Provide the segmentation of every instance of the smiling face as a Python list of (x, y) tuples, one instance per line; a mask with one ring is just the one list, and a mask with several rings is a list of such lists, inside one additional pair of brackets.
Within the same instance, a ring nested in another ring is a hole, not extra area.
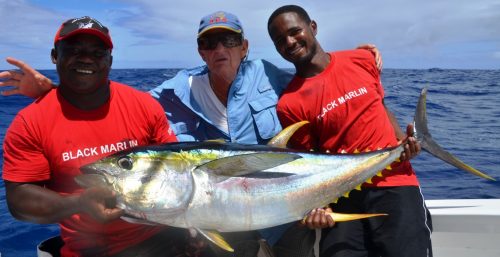
[(108, 81), (108, 76), (111, 69), (112, 60), (111, 51), (104, 42), (94, 35), (84, 34), (79, 34), (59, 42), (56, 47), (52, 52), (52, 60), (56, 65), (60, 80), (60, 83), (65, 92), (73, 96), (94, 94), (101, 88), (107, 85)]
[(293, 12), (285, 12), (275, 17), (269, 25), (268, 27), (269, 33), (277, 50), (283, 58), (297, 66), (311, 61), (314, 56), (317, 52), (318, 44), (315, 38), (317, 31), (317, 27), (314, 21), (309, 22), (309, 23), (301, 19), (299, 15)]
[[(216, 75), (234, 79), (238, 70), (240, 64), (244, 57), (246, 56), (248, 47), (248, 43), (246, 39), (243, 39), (239, 45), (231, 47), (224, 46), (222, 42), (218, 42), (214, 49), (203, 50), (199, 47), (198, 49), (199, 53), (202, 58), (206, 63), (211, 73)], [(200, 37), (205, 38), (218, 39), (222, 40), (224, 38), (224, 34), (236, 34), (225, 29), (213, 29), (206, 32)]]

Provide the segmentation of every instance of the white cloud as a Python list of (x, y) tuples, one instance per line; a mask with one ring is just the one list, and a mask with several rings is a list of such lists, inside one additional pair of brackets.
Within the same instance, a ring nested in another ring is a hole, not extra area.
[[(20, 54), (34, 64), (48, 56), (48, 51), (54, 34), (61, 21), (70, 17), (86, 15), (94, 16), (110, 27), (115, 43), (115, 67), (126, 67), (133, 64), (142, 67), (183, 67), (202, 64), (196, 51), (195, 38), (200, 18), (209, 13), (219, 10), (225, 10), (236, 14), (241, 20), (250, 43), (250, 58), (265, 58), (282, 66), (288, 65), (276, 52), (268, 36), (266, 26), (268, 17), (276, 8), (290, 2), (286, 1), (253, 0), (228, 1), (158, 0), (88, 0), (85, 5), (76, 5), (79, 1), (67, 0), (62, 8), (60, 1), (0, 0), (0, 21), (8, 30), (2, 33), (1, 47), (9, 53)], [(325, 50), (336, 50), (350, 48), (365, 42), (375, 43), (382, 51), (385, 67), (420, 68), (436, 67), (447, 68), (474, 67), (479, 68), (500, 68), (498, 61), (491, 53), (500, 51), (500, 3), (496, 0), (433, 0), (419, 0), (339, 1), (325, 0), (311, 1), (301, 0), (293, 3), (303, 6), (319, 24), (318, 38)]]
[(47, 9), (37, 7), (24, 0), (0, 0), (0, 24), (2, 24), (1, 45), (11, 45), (22, 48), (37, 48), (41, 46), (47, 46), (47, 43), (50, 43), (57, 29), (57, 22), (59, 15)]

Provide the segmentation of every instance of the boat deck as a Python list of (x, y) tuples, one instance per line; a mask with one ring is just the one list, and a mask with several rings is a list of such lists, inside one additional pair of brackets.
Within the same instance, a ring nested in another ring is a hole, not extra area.
[(500, 256), (500, 199), (461, 199), (459, 200), (427, 200), (426, 203), (432, 215), (433, 229), (432, 239), (434, 256), (439, 257), (496, 257)]

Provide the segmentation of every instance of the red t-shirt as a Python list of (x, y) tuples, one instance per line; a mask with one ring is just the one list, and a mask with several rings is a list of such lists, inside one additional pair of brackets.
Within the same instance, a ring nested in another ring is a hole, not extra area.
[[(12, 182), (30, 182), (47, 181), (47, 188), (65, 195), (77, 193), (82, 190), (75, 182), (73, 178), (80, 173), (79, 167), (97, 160), (115, 152), (136, 146), (176, 141), (176, 137), (171, 130), (163, 110), (159, 103), (148, 94), (118, 83), (110, 81), (111, 96), (109, 102), (95, 110), (87, 111), (77, 109), (63, 98), (57, 90), (53, 90), (19, 112), (7, 132), (4, 143), (4, 162), (3, 179)], [(62, 252), (64, 256), (79, 256), (80, 249), (105, 248), (108, 254), (114, 254), (151, 236), (161, 230), (157, 227), (128, 223), (120, 219), (104, 224), (95, 221), (85, 213), (75, 215), (60, 222), (61, 235), (65, 243)]]
[[(306, 120), (311, 123), (307, 127), (298, 131), (291, 141), (292, 147), (305, 150), (313, 149), (317, 151), (339, 153), (353, 153), (371, 151), (398, 145), (394, 129), (390, 121), (383, 104), (384, 91), (380, 81), (380, 76), (371, 53), (365, 50), (350, 50), (330, 53), (330, 63), (324, 71), (312, 78), (302, 78), (295, 76), (284, 92), (278, 103), (277, 108), (278, 115), (284, 127), (299, 121)], [(419, 185), (410, 162), (393, 163), (391, 171), (383, 170), (383, 178), (377, 177), (373, 178), (373, 184), (362, 184), (367, 187)]]

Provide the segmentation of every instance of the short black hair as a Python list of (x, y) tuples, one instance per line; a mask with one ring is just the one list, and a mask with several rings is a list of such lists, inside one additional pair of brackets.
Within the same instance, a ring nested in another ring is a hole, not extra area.
[(267, 24), (268, 28), (275, 18), (280, 15), (284, 13), (292, 12), (297, 14), (303, 21), (309, 24), (311, 20), (308, 14), (302, 7), (295, 5), (286, 5), (281, 7), (280, 7), (273, 12), (269, 18)]

